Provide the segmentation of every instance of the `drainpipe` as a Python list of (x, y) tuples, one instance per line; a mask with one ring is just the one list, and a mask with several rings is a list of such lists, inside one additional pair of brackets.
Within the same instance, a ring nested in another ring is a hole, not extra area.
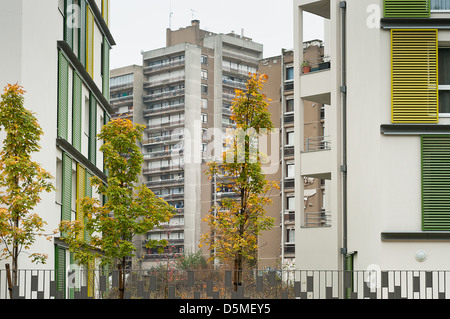
[(342, 96), (342, 152), (343, 152), (341, 169), (342, 175), (342, 201), (343, 227), (342, 229), (343, 233), (341, 253), (343, 257), (343, 270), (346, 270), (346, 255), (348, 254), (347, 239), (347, 77), (346, 73), (347, 69), (346, 62), (347, 57), (346, 46), (347, 42), (346, 35), (346, 1), (340, 1), (339, 6), (341, 10), (341, 54), (342, 74), (340, 91)]
[(284, 120), (285, 104), (286, 106), (284, 92), (285, 94), (284, 86), (285, 72), (285, 68), (284, 57), (285, 49), (282, 49), (281, 62), (281, 86), (280, 90), (281, 98), (281, 117), (280, 121), (281, 131), (281, 184), (281, 237), (281, 264), (282, 270), (284, 265), (285, 257), (285, 228), (285, 218), (284, 214), (285, 210), (285, 205), (286, 197), (284, 192), (285, 166), (284, 160), (285, 138)]

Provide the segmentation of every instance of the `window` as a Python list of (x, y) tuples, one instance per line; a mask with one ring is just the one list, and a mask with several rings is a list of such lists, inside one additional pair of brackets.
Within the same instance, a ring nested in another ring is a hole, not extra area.
[(438, 64), (438, 49), (437, 42), (438, 36), (437, 29), (425, 29), (421, 30), (407, 29), (391, 29), (391, 39), (392, 45), (391, 52), (392, 78), (391, 97), (392, 103), (391, 116), (392, 123), (438, 123), (438, 94), (436, 86), (438, 82), (437, 74)]
[(450, 11), (450, 1), (448, 0), (431, 0), (431, 1), (430, 5), (431, 11)]
[(208, 59), (206, 55), (202, 55), (201, 58), (201, 64), (207, 65), (208, 63)]
[(206, 94), (208, 93), (208, 89), (207, 85), (201, 85), (201, 94)]
[(448, 195), (448, 190), (450, 187), (450, 157), (447, 150), (450, 149), (450, 136), (442, 136), (426, 135), (421, 137), (422, 187), (422, 231), (446, 231), (450, 230), (450, 199)]
[(294, 99), (288, 99), (290, 100), (286, 100), (286, 112), (294, 112)]
[(208, 115), (203, 113), (202, 112), (201, 117), (202, 124), (207, 124)]
[(291, 131), (286, 133), (286, 145), (294, 145), (294, 131)]
[(287, 229), (287, 235), (286, 242), (290, 243), (294, 243), (295, 241), (295, 229)]
[(439, 66), (439, 113), (445, 113), (450, 117), (450, 47), (446, 48), (439, 48), (438, 52)]
[(286, 209), (290, 211), (294, 211), (295, 209), (295, 197), (293, 196), (289, 196), (291, 197), (287, 197), (286, 208)]
[(287, 164), (286, 165), (286, 177), (289, 178), (293, 178), (294, 176), (294, 163), (289, 163)]
[(201, 79), (203, 80), (207, 80), (208, 74), (207, 70), (201, 70)]
[(201, 99), (201, 105), (202, 109), (207, 109), (208, 105), (208, 103), (207, 99)]
[(292, 67), (287, 67), (286, 70), (286, 76), (285, 80), (288, 81), (292, 81), (294, 78), (294, 68)]

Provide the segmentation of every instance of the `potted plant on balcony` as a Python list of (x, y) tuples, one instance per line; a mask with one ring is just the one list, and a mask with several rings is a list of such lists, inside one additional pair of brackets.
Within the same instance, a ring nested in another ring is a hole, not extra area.
[(304, 62), (303, 60), (302, 67), (303, 73), (309, 73), (311, 71), (311, 67), (309, 62), (305, 60)]

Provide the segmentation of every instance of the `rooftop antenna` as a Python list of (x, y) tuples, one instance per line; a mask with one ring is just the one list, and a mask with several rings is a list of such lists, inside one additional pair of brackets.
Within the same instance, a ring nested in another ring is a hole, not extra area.
[(191, 8), (192, 20), (194, 20), (194, 18), (195, 12), (199, 12)]
[(173, 14), (172, 7), (171, 3), (172, 5), (172, 1), (170, 1), (170, 6), (169, 21), (169, 29), (172, 29), (172, 16)]

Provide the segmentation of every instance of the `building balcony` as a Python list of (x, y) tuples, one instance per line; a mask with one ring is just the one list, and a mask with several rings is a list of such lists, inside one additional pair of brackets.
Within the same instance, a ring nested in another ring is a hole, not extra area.
[(246, 83), (241, 82), (237, 81), (235, 81), (223, 79), (222, 84), (223, 82), (223, 86), (244, 90), (246, 89)]
[(307, 176), (322, 179), (331, 179), (331, 147), (330, 142), (328, 137), (324, 137), (312, 137), (308, 139), (306, 143), (305, 151), (300, 153), (300, 160), (301, 176)]
[(222, 66), (222, 71), (226, 73), (242, 75), (247, 76), (249, 75), (249, 71), (235, 68), (228, 67), (226, 66)]
[(178, 60), (173, 62), (165, 63), (149, 66), (144, 67), (143, 71), (145, 75), (151, 74), (159, 72), (165, 71), (168, 69), (181, 67), (185, 65), (185, 61), (183, 58), (182, 60)]
[(110, 92), (111, 94), (122, 91), (123, 90), (129, 90), (133, 88), (133, 82), (129, 82), (127, 83), (119, 84), (111, 86), (110, 88)]
[(117, 107), (122, 106), (129, 105), (133, 104), (133, 95), (127, 95), (129, 96), (124, 96), (110, 99), (110, 103), (112, 107)]
[(328, 19), (330, 19), (330, 0), (298, 0), (298, 3), (302, 10), (319, 16)]
[(284, 146), (284, 155), (285, 159), (287, 157), (294, 157), (295, 153), (295, 151), (294, 146), (291, 146), (288, 145)]
[(165, 173), (169, 171), (177, 171), (184, 170), (184, 165), (180, 165), (172, 165), (164, 166), (160, 167), (148, 168), (143, 169), (142, 173), (146, 175), (148, 174), (161, 173)]
[(175, 89), (177, 90), (173, 90), (162, 92), (160, 92), (152, 94), (144, 95), (144, 102), (153, 102), (153, 101), (169, 99), (175, 97), (184, 95), (185, 91), (184, 89)]
[(145, 146), (160, 144), (164, 144), (177, 143), (184, 139), (184, 134), (174, 134), (176, 135), (161, 136), (143, 140), (142, 144)]
[(302, 99), (323, 104), (331, 105), (331, 69), (325, 69), (323, 70), (319, 70), (315, 72), (303, 73), (300, 77), (300, 94)]
[(294, 224), (295, 222), (295, 211), (287, 210), (284, 213), (284, 223), (287, 224)]
[(185, 79), (185, 77), (183, 76), (178, 76), (180, 77), (175, 77), (166, 79), (151, 81), (145, 81), (144, 84), (144, 88), (149, 89), (147, 88), (161, 86), (165, 85), (179, 82), (183, 82)]
[(181, 104), (176, 104), (160, 108), (156, 109), (148, 109), (144, 111), (144, 117), (146, 117), (163, 114), (168, 114), (179, 111), (184, 110), (185, 104), (183, 103), (179, 103)]
[(223, 57), (227, 58), (231, 58), (237, 61), (241, 61), (240, 62), (244, 61), (255, 65), (256, 66), (258, 65), (259, 57), (253, 56), (232, 51), (225, 49), (222, 50)]
[(144, 131), (146, 133), (152, 132), (163, 129), (171, 128), (175, 127), (184, 126), (185, 122), (185, 120), (180, 120), (176, 121), (170, 121), (162, 123), (156, 124), (152, 124), (152, 125), (145, 128)]
[(309, 228), (316, 227), (331, 227), (331, 212), (322, 211), (320, 212), (305, 212), (304, 214), (305, 218), (303, 227)]

